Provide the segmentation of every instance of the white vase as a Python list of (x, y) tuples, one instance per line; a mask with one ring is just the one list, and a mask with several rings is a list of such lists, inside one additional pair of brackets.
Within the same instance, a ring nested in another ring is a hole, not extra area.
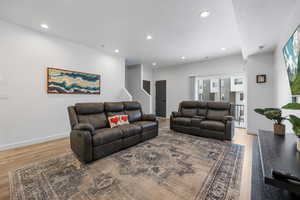
[(299, 153), (300, 151), (300, 138), (298, 138), (297, 145), (297, 149)]

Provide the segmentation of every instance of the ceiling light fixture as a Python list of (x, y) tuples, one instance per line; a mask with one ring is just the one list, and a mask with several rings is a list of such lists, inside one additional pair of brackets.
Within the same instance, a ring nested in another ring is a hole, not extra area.
[(184, 56), (182, 56), (181, 59), (184, 60), (187, 58)]
[(225, 51), (228, 50), (224, 47), (220, 49), (223, 51)]
[(48, 29), (50, 27), (46, 24), (41, 24), (40, 26), (45, 29)]
[(119, 53), (119, 49), (117, 49), (116, 48), (115, 53)]
[(155, 62), (153, 62), (152, 65), (155, 66), (158, 64)]
[(206, 17), (210, 16), (210, 12), (208, 11), (204, 11), (202, 12), (201, 12), (200, 16), (203, 18), (208, 18)]
[(262, 50), (266, 47), (264, 45), (260, 45), (259, 48), (261, 50)]
[(149, 40), (153, 39), (152, 38), (152, 36), (151, 35), (147, 35), (146, 39)]

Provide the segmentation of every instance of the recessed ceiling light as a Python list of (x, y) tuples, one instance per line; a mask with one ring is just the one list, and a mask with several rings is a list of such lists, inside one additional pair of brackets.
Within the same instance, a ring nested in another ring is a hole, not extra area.
[(201, 12), (200, 16), (203, 18), (208, 18), (206, 17), (210, 16), (210, 12), (208, 11), (204, 11), (202, 12)]
[(115, 49), (115, 53), (119, 53), (119, 49)]
[(45, 29), (48, 29), (49, 28), (47, 24), (41, 24), (40, 26)]
[(153, 62), (152, 65), (155, 66), (158, 64), (155, 62)]
[(146, 39), (149, 40), (153, 39), (152, 38), (152, 36), (151, 35), (147, 35)]
[(181, 57), (182, 61), (183, 60), (187, 58), (184, 56)]
[(224, 47), (220, 49), (223, 51), (225, 51), (228, 50)]

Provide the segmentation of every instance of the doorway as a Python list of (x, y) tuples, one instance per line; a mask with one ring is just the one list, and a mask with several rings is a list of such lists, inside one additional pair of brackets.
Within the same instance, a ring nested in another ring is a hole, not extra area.
[(150, 96), (151, 94), (151, 82), (148, 80), (143, 80), (143, 88)]
[(156, 108), (156, 115), (162, 117), (166, 117), (166, 80), (155, 81), (156, 95), (156, 102), (155, 100)]
[(235, 121), (235, 126), (241, 128), (246, 128), (246, 118), (245, 120), (246, 115), (245, 113), (246, 109), (245, 88), (245, 79), (243, 75), (225, 76), (220, 76), (200, 77), (196, 77), (195, 82), (195, 100), (206, 101), (215, 101), (230, 102), (234, 107), (232, 109)]

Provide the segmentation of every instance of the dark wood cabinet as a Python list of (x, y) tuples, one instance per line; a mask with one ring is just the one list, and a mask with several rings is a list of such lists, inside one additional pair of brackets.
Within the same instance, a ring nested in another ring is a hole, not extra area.
[(274, 135), (272, 131), (264, 131), (260, 130), (258, 136), (254, 140), (253, 144), (252, 165), (252, 179), (251, 200), (289, 200), (300, 199), (295, 193), (300, 193), (300, 184), (293, 182), (281, 180), (274, 178), (272, 174), (272, 170), (274, 170), (292, 174), (293, 176), (300, 177), (300, 153), (296, 149), (296, 143), (297, 139), (295, 135), (291, 134), (287, 134), (284, 136), (278, 136)]

